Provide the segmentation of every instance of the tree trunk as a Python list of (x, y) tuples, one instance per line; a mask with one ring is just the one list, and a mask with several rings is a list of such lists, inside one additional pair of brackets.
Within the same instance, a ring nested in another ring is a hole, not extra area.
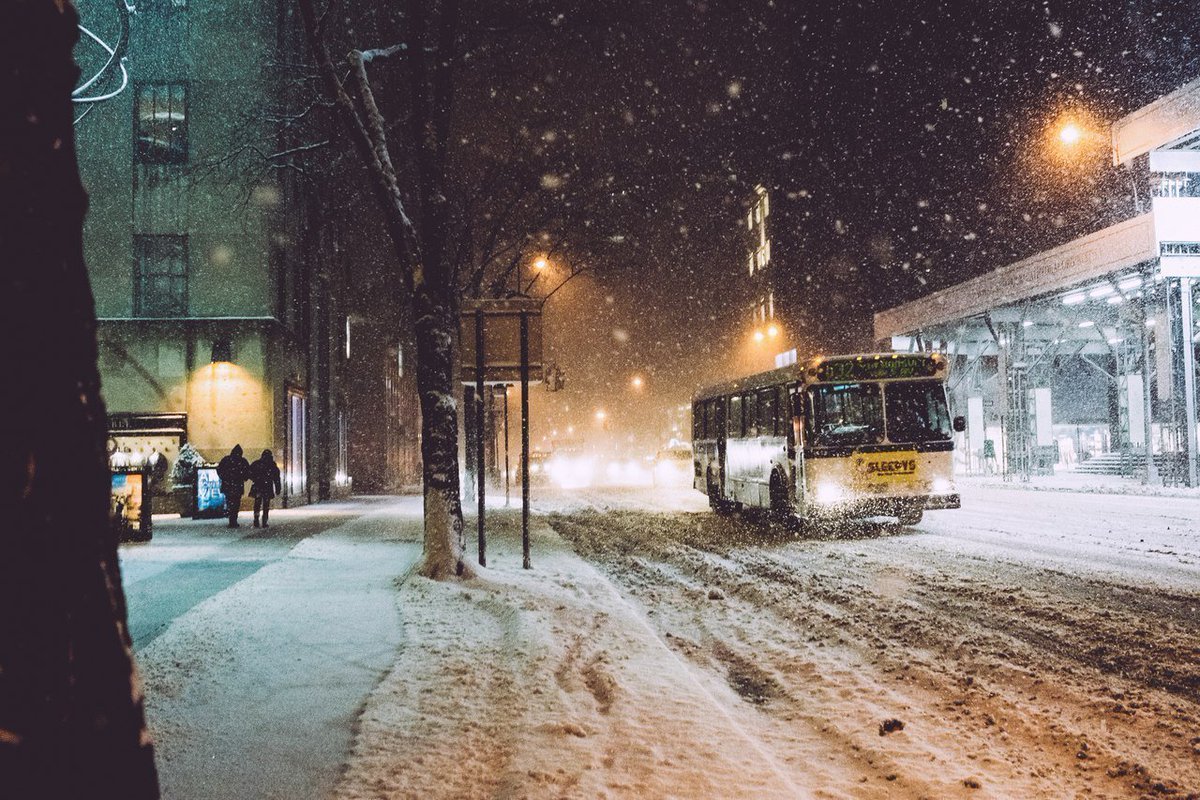
[(0, 650), (0, 791), (6, 797), (66, 798), (108, 796), (139, 800), (159, 797), (153, 751), (144, 723), (141, 693), (130, 647), (114, 529), (109, 523), (109, 477), (105, 450), (107, 418), (100, 396), (94, 306), (82, 253), (82, 226), (86, 202), (75, 159), (70, 93), (79, 73), (70, 54), (77, 37), (75, 10), (68, 3), (51, 0), (12, 0), (0, 4), (0, 337), (8, 344), (6, 389), (0, 393)]
[(427, 288), (417, 291), (414, 299), (417, 354), (417, 384), (422, 416), (422, 448), (424, 489), (424, 559), (420, 574), (436, 579), (471, 574), (463, 556), (465, 546), (458, 471), (458, 428), (453, 366), (455, 320), (448, 300), (438, 301)]

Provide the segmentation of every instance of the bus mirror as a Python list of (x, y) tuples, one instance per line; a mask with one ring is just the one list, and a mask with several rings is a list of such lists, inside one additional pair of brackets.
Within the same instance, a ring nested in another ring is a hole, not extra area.
[(953, 418), (953, 430), (956, 432), (962, 432), (966, 430), (966, 419), (962, 416), (957, 416)]

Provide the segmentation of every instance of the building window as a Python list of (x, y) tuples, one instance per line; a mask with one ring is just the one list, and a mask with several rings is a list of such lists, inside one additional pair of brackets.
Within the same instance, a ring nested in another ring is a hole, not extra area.
[(181, 83), (163, 84), (142, 84), (137, 87), (134, 111), (136, 158), (140, 163), (179, 164), (186, 163), (188, 158), (187, 117), (187, 86)]
[(348, 470), (348, 435), (345, 411), (339, 410), (337, 417), (337, 436), (338, 440), (337, 453), (337, 461), (335, 475), (335, 482), (340, 486), (350, 485), (350, 478)]
[(134, 235), (135, 260), (134, 303), (134, 315), (140, 317), (173, 317), (186, 316), (188, 312), (188, 253), (186, 236), (176, 235)]

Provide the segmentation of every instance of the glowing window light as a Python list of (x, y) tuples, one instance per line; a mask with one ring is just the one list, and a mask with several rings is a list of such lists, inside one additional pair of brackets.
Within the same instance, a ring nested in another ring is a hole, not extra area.
[(1086, 293), (1080, 292), (1065, 296), (1062, 301), (1064, 305), (1070, 306), (1073, 305), (1077, 305), (1085, 302), (1087, 298)]

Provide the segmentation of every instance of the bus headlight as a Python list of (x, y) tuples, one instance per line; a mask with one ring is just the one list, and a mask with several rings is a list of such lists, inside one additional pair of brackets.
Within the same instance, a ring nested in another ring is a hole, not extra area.
[(840, 485), (834, 482), (823, 482), (816, 487), (816, 499), (818, 503), (829, 504), (836, 503), (847, 498), (847, 494)]
[(932, 481), (931, 489), (934, 494), (947, 494), (953, 491), (953, 486), (950, 480), (943, 478), (937, 478)]

